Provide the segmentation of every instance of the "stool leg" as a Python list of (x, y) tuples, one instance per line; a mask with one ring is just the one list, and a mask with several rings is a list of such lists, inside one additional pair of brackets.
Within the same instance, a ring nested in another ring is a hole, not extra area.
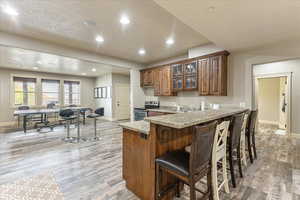
[(66, 122), (67, 134), (67, 135), (64, 139), (63, 137), (63, 141), (68, 142), (72, 142), (73, 140), (74, 139), (70, 137), (70, 120), (67, 120)]
[(94, 121), (94, 136), (93, 140), (97, 141), (101, 139), (98, 137), (97, 136), (97, 118), (95, 118)]

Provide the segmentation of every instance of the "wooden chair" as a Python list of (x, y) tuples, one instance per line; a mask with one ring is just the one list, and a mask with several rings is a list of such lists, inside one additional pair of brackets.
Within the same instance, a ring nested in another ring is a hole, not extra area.
[(236, 185), (236, 182), (234, 166), (234, 154), (235, 154), (238, 161), (240, 176), (243, 177), (242, 169), (241, 156), (240, 140), (241, 136), (241, 132), (244, 119), (244, 113), (240, 113), (242, 114), (238, 114), (233, 117), (232, 122), (230, 126), (230, 131), (228, 145), (228, 159), (230, 168), (231, 178), (232, 184), (235, 189)]
[[(250, 160), (250, 161), (252, 164), (254, 159), (258, 159), (257, 158), (257, 155), (255, 139), (255, 132), (257, 121), (258, 110), (254, 110), (250, 112), (250, 114), (246, 131), (246, 135), (248, 143), (248, 149)], [(253, 153), (254, 154), (254, 158), (253, 160)]]
[[(219, 190), (224, 186), (226, 194), (227, 193), (229, 193), (229, 189), (227, 173), (227, 159), (226, 155), (227, 143), (227, 138), (229, 129), (230, 121), (224, 121), (218, 125), (216, 129), (216, 133), (214, 139), (213, 149), (212, 154), (212, 188), (214, 200), (219, 200)], [(222, 173), (223, 179), (221, 183), (219, 185), (218, 180), (218, 166), (222, 166)]]
[[(170, 188), (170, 185), (165, 188), (161, 188), (160, 184), (162, 171), (164, 171), (174, 176), (178, 179), (177, 188), (177, 196), (180, 196), (179, 185), (180, 181), (190, 186), (190, 200), (196, 200), (196, 191), (197, 191), (205, 195), (201, 198), (203, 199), (211, 198), (211, 164), (213, 144), (215, 135), (217, 122), (214, 122), (207, 125), (200, 126), (196, 126), (193, 128), (191, 150), (191, 154), (183, 150), (180, 150), (169, 152), (156, 159), (156, 200), (160, 199), (167, 193)], [(195, 187), (196, 183), (205, 176), (207, 176), (207, 181), (208, 189), (205, 193)]]

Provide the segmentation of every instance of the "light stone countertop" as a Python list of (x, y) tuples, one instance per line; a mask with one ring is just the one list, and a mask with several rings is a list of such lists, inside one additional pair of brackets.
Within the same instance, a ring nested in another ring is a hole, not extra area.
[(142, 120), (141, 121), (137, 121), (131, 122), (121, 123), (120, 126), (127, 129), (141, 133), (147, 134), (148, 136), (150, 129), (150, 123), (146, 121)]
[(154, 112), (171, 113), (169, 114), (184, 113), (183, 111), (177, 111), (177, 108), (175, 107), (159, 107), (161, 108), (151, 109), (147, 109), (147, 111)]
[(221, 118), (229, 116), (246, 111), (248, 109), (244, 108), (221, 108), (223, 109), (214, 110), (210, 110), (200, 111), (190, 112), (175, 114), (150, 117), (145, 118), (145, 121), (147, 121), (154, 124), (157, 124), (169, 127), (180, 129), (192, 126), (211, 121)]

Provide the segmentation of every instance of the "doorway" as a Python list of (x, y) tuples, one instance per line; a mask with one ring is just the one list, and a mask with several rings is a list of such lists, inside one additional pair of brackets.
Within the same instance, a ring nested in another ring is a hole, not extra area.
[(117, 120), (125, 120), (130, 119), (130, 85), (128, 84), (121, 84), (117, 83), (119, 84), (115, 84), (114, 91), (114, 97), (115, 95), (114, 102), (114, 118)]
[(291, 96), (290, 98), (291, 92), (290, 87), (291, 83), (291, 79), (290, 75), (284, 74), (278, 74), (276, 75), (269, 75), (259, 76), (255, 77), (255, 96), (256, 106), (259, 110), (258, 119), (260, 123), (273, 125), (277, 127), (277, 131), (274, 133), (278, 134), (283, 135), (290, 132), (290, 102)]

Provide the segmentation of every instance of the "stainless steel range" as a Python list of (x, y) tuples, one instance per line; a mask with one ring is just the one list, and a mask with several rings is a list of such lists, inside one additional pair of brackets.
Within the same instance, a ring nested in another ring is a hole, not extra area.
[(134, 108), (134, 119), (135, 121), (144, 120), (144, 118), (148, 116), (148, 112), (147, 109), (155, 109), (160, 107), (160, 105), (159, 101), (146, 101), (144, 107), (136, 108)]

